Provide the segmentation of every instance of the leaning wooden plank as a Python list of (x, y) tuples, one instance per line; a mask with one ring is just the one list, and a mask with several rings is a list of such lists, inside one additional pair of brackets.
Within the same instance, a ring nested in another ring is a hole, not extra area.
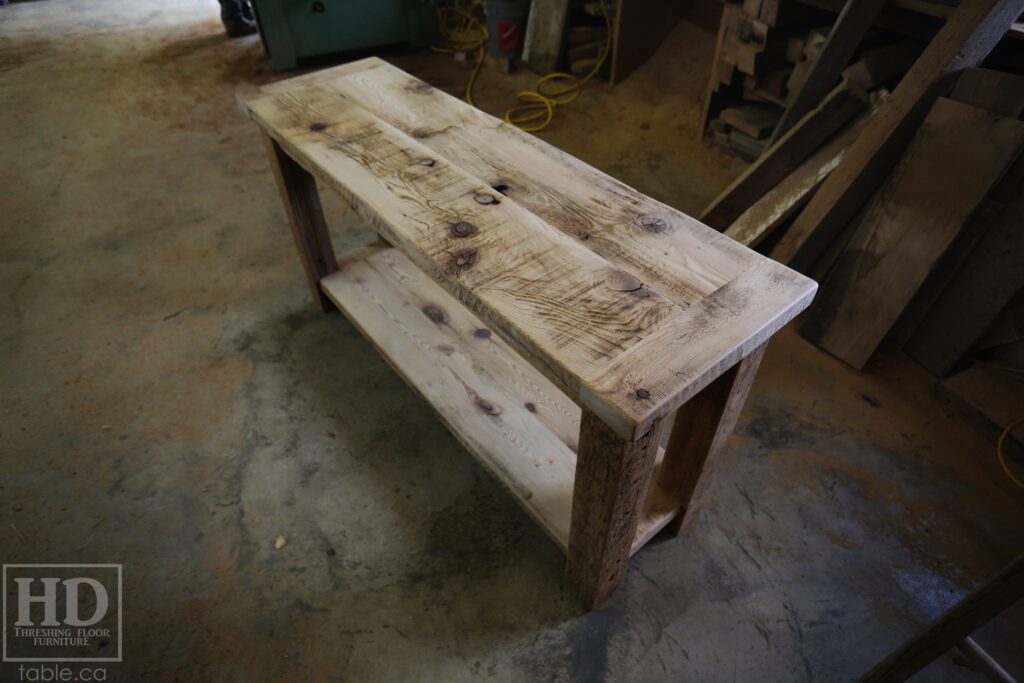
[(718, 230), (725, 230), (746, 210), (790, 174), (794, 169), (855, 116), (867, 106), (847, 88), (839, 86), (820, 105), (774, 144), (754, 163), (705, 208), (699, 217), (704, 223)]
[(781, 117), (770, 140), (776, 141), (791, 128), (808, 112), (815, 108), (840, 79), (842, 70), (848, 65), (857, 47), (874, 21), (886, 0), (847, 0), (818, 55), (814, 60), (806, 77), (796, 92), (789, 95), (789, 105)]
[(494, 328), (517, 331), (516, 347), (571, 395), (577, 394), (581, 372), (604, 367), (613, 356), (636, 343), (679, 309), (679, 305), (653, 291), (631, 286), (636, 277), (619, 269), (567, 235), (550, 229), (541, 219), (444, 158), (330, 89), (315, 85), (285, 94), (252, 98), (248, 104), (257, 121), (282, 139), (277, 141), (299, 163), (307, 166), (340, 193), (379, 233), (439, 281)]
[(862, 368), (932, 269), (987, 193), (1005, 172), (1024, 145), (1024, 123), (945, 98), (939, 98), (891, 176), (865, 208), (852, 239), (834, 267), (802, 330), (805, 337), (854, 367)]
[(801, 164), (777, 185), (738, 217), (724, 234), (751, 248), (757, 246), (806, 203), (828, 175), (838, 164), (847, 148), (860, 133), (867, 118), (863, 113), (853, 123), (830, 140)]
[(978, 235), (976, 242), (962, 263), (933, 300), (905, 348), (909, 355), (940, 377), (947, 375), (970, 350), (976, 341), (1024, 286), (1024, 232), (1020, 228), (1024, 218), (1024, 155), (1021, 155), (971, 222), (970, 230)]
[(962, 73), (952, 91), (951, 98), (963, 102), (988, 109), (1001, 115), (1018, 118), (1024, 113), (1024, 75), (982, 68), (969, 68)]
[(936, 98), (948, 89), (960, 71), (983, 60), (1024, 8), (1024, 0), (964, 0), (951, 16), (867, 127), (783, 237), (772, 253), (773, 258), (805, 272), (824, 249), (841, 234), (846, 225), (864, 205), (895, 163)]
[(542, 74), (548, 74), (557, 70), (562, 47), (563, 37), (568, 9), (568, 0), (532, 0), (524, 42), (522, 58), (532, 69)]
[(324, 291), (359, 328), (403, 378), (434, 407), (441, 419), (474, 456), (503, 482), (564, 551), (567, 547), (576, 456), (565, 440), (579, 426), (580, 410), (475, 317), (394, 248), (384, 246), (361, 251), (341, 260), (340, 270), (321, 281)]

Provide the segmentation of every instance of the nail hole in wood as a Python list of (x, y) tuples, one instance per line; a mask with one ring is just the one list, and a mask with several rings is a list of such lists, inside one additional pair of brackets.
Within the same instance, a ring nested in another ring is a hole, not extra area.
[(648, 390), (644, 389), (638, 389), (634, 392), (638, 399), (646, 399), (650, 398), (650, 394)]
[(474, 196), (474, 200), (478, 203), (484, 205), (495, 205), (500, 203), (501, 201), (491, 195), (480, 193), (475, 195)]
[(314, 122), (309, 125), (309, 130), (316, 132), (321, 131), (326, 129), (326, 124), (319, 122)]
[(428, 158), (419, 159), (417, 163), (420, 165), (428, 167), (433, 167), (436, 163), (434, 159)]
[(485, 328), (479, 328), (473, 331), (474, 336), (478, 338), (485, 339), (490, 338), (492, 334), (490, 330)]
[(523, 405), (528, 411), (532, 413), (536, 412), (536, 405), (532, 402), (527, 402)]
[(505, 184), (492, 185), (492, 189), (506, 196), (509, 186)]
[(580, 232), (579, 231), (578, 236), (581, 241), (588, 241), (590, 237), (589, 233), (584, 232)]

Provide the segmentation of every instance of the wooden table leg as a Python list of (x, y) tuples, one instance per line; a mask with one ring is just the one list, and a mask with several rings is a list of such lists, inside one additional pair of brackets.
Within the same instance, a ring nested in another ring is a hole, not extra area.
[(314, 300), (324, 312), (335, 310), (333, 304), (320, 288), (320, 278), (339, 270), (313, 176), (299, 165), (267, 134), (262, 134), (276, 182), (286, 209), (296, 245)]
[(705, 465), (722, 452), (736, 424), (766, 348), (766, 341), (678, 409), (659, 474), (658, 486), (680, 504), (680, 513), (665, 527), (672, 536), (678, 534), (691, 499)]
[(650, 482), (663, 425), (659, 420), (647, 434), (633, 441), (628, 441), (617, 435), (598, 416), (583, 408), (572, 507), (566, 578), (568, 587), (578, 594), (588, 608), (594, 608), (604, 603), (621, 581), (626, 570), (639, 519)]

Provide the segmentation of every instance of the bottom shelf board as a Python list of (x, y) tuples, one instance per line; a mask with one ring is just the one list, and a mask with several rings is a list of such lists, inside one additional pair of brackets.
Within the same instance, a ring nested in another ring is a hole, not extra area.
[[(439, 417), (463, 445), (512, 492), (519, 502), (564, 551), (568, 545), (581, 409), (462, 305), (396, 249), (380, 243), (368, 246), (339, 258), (339, 270), (321, 280), (322, 289), (373, 344), (394, 369), (433, 407)], [(677, 513), (670, 500), (653, 484), (633, 545), (634, 552), (666, 525)]]

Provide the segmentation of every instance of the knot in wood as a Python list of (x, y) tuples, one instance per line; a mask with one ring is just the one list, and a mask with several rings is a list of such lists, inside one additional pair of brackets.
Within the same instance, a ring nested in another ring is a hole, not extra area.
[(528, 411), (532, 413), (536, 412), (536, 405), (532, 402), (527, 402), (523, 405)]
[(666, 231), (669, 227), (669, 223), (663, 218), (659, 216), (648, 215), (640, 217), (640, 224), (643, 229), (654, 234), (658, 234)]
[(650, 392), (647, 390), (642, 388), (636, 390), (635, 393), (636, 397), (640, 399), (650, 399)]
[(456, 252), (452, 256), (452, 263), (458, 270), (467, 269), (474, 265), (476, 263), (478, 256), (477, 249), (463, 249)]
[(420, 165), (428, 167), (433, 167), (436, 163), (434, 159), (424, 157), (418, 160), (417, 163)]
[(487, 400), (480, 397), (475, 397), (475, 404), (484, 412), (492, 416), (498, 416), (502, 412), (500, 407)]
[(457, 238), (465, 238), (477, 233), (478, 229), (472, 223), (461, 221), (450, 225), (450, 231), (453, 236)]
[(326, 124), (319, 122), (314, 122), (309, 125), (309, 130), (316, 132), (321, 131), (326, 129)]
[(494, 196), (483, 193), (479, 193), (474, 195), (474, 200), (478, 203), (482, 205), (495, 205), (501, 202)]
[(433, 322), (437, 324), (442, 324), (447, 323), (449, 319), (448, 316), (444, 310), (437, 306), (432, 304), (428, 304), (421, 309), (424, 314)]
[(614, 291), (625, 292), (634, 292), (643, 289), (643, 283), (632, 275), (620, 270), (612, 272), (605, 281), (605, 285), (610, 289)]

